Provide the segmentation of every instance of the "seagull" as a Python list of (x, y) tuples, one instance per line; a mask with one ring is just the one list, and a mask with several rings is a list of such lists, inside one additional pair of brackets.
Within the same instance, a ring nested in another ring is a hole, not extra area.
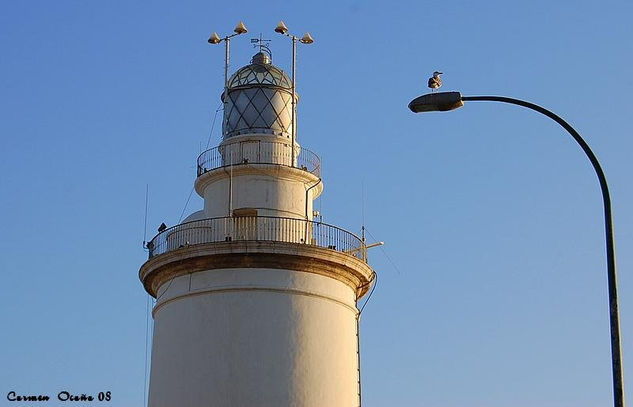
[(428, 81), (428, 87), (432, 89), (432, 91), (436, 90), (442, 86), (442, 81), (440, 77), (441, 73), (443, 72), (435, 71), (432, 76)]

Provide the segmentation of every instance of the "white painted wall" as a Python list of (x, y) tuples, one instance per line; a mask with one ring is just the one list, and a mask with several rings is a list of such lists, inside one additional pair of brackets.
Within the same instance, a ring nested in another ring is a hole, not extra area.
[(188, 407), (211, 406), (215, 407), (258, 406), (350, 407), (358, 404), (356, 337), (356, 309), (354, 292), (349, 286), (337, 280), (317, 274), (275, 269), (225, 269), (206, 271), (179, 277), (162, 285), (154, 311), (155, 322), (149, 402), (152, 407)]
[[(259, 216), (274, 216), (300, 218), (305, 219), (306, 211), (305, 205), (306, 190), (315, 183), (314, 177), (301, 179), (297, 177), (281, 179), (278, 175), (288, 175), (279, 173), (289, 173), (288, 169), (270, 168), (250, 168), (248, 172), (244, 173), (245, 168), (234, 170), (232, 178), (232, 209), (252, 208), (257, 209)], [(230, 174), (216, 180), (207, 186), (204, 191), (204, 210), (207, 217), (214, 217), (229, 216), (229, 194)], [(308, 193), (308, 218), (312, 220), (313, 201), (322, 188), (313, 188)]]

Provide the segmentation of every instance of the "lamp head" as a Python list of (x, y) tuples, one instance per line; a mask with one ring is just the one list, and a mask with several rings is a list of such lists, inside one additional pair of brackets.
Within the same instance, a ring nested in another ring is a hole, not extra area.
[(280, 21), (274, 31), (281, 34), (285, 34), (288, 32), (288, 28), (287, 27), (283, 21)]
[(216, 32), (213, 32), (209, 38), (208, 41), (208, 43), (212, 44), (216, 44), (220, 43), (222, 39), (219, 36)]
[(314, 41), (309, 32), (306, 32), (302, 38), (300, 40), (301, 43), (306, 44), (310, 44), (314, 42)]
[(239, 35), (239, 34), (243, 34), (248, 32), (247, 28), (246, 27), (242, 21), (240, 21), (236, 26), (234, 30), (235, 33)]
[(408, 106), (411, 111), (415, 113), (435, 111), (447, 111), (456, 109), (464, 105), (460, 92), (437, 92), (435, 93), (425, 94), (411, 101)]

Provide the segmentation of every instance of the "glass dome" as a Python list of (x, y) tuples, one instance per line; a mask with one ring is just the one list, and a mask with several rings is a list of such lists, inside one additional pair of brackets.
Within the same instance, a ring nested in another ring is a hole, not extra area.
[(290, 137), (292, 108), (292, 82), (282, 70), (271, 64), (270, 57), (262, 51), (254, 55), (250, 64), (241, 68), (232, 75), (228, 82), (226, 93), (222, 98), (225, 103), (223, 130), (224, 138), (245, 134), (267, 134)]
[(253, 56), (251, 64), (243, 67), (233, 74), (229, 80), (228, 85), (229, 89), (235, 88), (240, 86), (261, 84), (266, 85), (279, 86), (290, 90), (292, 86), (291, 80), (288, 77), (282, 70), (271, 64), (270, 57), (263, 52), (259, 52)]

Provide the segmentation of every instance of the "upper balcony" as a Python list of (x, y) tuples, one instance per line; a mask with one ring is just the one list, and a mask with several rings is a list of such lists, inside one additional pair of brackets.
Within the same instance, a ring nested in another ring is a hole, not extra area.
[(310, 173), (320, 178), (321, 162), (319, 156), (306, 148), (295, 146), (295, 155), (293, 164), (291, 143), (283, 141), (245, 140), (229, 144), (225, 144), (205, 151), (197, 159), (197, 175), (200, 176), (209, 171), (233, 165), (258, 164), (266, 164), (279, 165), (301, 169)]

